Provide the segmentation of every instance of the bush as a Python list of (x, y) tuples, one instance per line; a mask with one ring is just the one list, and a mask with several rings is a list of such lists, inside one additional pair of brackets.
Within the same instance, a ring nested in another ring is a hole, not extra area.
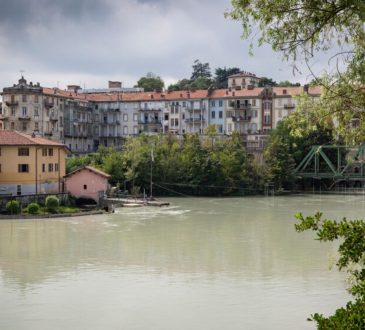
[(59, 199), (55, 196), (51, 195), (46, 198), (46, 207), (48, 211), (54, 213), (56, 212), (58, 207), (59, 207)]
[(21, 211), (20, 203), (19, 202), (15, 200), (10, 200), (6, 205), (6, 209), (8, 213), (13, 214), (19, 214)]
[(40, 209), (40, 208), (39, 204), (35, 203), (30, 203), (27, 207), (29, 215), (30, 214), (38, 214)]

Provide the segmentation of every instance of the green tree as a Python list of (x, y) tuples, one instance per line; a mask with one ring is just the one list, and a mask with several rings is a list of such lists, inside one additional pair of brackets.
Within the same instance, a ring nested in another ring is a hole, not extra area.
[(272, 78), (262, 77), (259, 82), (258, 87), (273, 86), (277, 86), (277, 84)]
[[(329, 49), (335, 45), (340, 45), (341, 49), (346, 49), (337, 53), (337, 60), (343, 61), (343, 65), (335, 64), (335, 74), (319, 77), (313, 76), (322, 85), (322, 100), (319, 119), (328, 122), (334, 119), (337, 123), (336, 135), (341, 136), (350, 144), (360, 143), (364, 139), (365, 115), (363, 110), (365, 107), (365, 95), (362, 90), (365, 83), (365, 32), (363, 28), (365, 20), (365, 2), (356, 0), (313, 1), (309, 0), (294, 1), (288, 0), (263, 0), (259, 1), (243, 0), (232, 0), (232, 10), (225, 15), (241, 22), (243, 29), (243, 37), (247, 38), (252, 34), (254, 26), (259, 26), (260, 32), (258, 40), (259, 45), (270, 43), (274, 51), (281, 51), (285, 59), (293, 61), (302, 60), (308, 62), (320, 51)], [(356, 129), (349, 129), (354, 118), (361, 122)], [(318, 105), (312, 105), (318, 113)], [(345, 67), (341, 71), (339, 67)]]
[(356, 330), (365, 329), (365, 238), (365, 222), (362, 220), (348, 220), (345, 218), (340, 222), (322, 218), (322, 213), (319, 212), (313, 216), (305, 217), (300, 213), (295, 216), (301, 222), (295, 225), (296, 231), (301, 232), (308, 230), (312, 230), (316, 232), (317, 239), (322, 242), (340, 240), (340, 244), (338, 249), (339, 257), (337, 265), (340, 270), (346, 270), (350, 275), (352, 285), (348, 291), (354, 296), (353, 301), (348, 302), (345, 307), (339, 308), (332, 316), (326, 317), (321, 314), (315, 313), (310, 320), (315, 321), (318, 329), (351, 329)]
[(143, 77), (141, 77), (138, 81), (136, 86), (134, 87), (144, 88), (144, 91), (148, 92), (149, 91), (162, 91), (164, 87), (164, 83), (162, 79), (158, 76), (156, 76), (152, 74), (147, 74), (147, 76)]
[(287, 80), (283, 80), (285, 81), (280, 81), (277, 85), (277, 86), (282, 87), (299, 87), (300, 85), (300, 83), (293, 83)]
[(192, 66), (193, 70), (191, 77), (191, 80), (195, 80), (198, 78), (205, 78), (210, 79), (211, 77), (211, 71), (209, 63), (202, 63), (199, 59), (195, 60)]
[(240, 72), (240, 69), (236, 67), (228, 68), (224, 67), (224, 68), (217, 67), (215, 70), (214, 82), (216, 87), (221, 89), (228, 88), (228, 77), (234, 74), (236, 74)]

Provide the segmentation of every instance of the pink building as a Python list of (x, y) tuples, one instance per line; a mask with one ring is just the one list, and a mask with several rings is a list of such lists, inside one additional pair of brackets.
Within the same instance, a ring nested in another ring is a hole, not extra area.
[(65, 191), (69, 193), (77, 198), (90, 198), (94, 200), (98, 203), (101, 196), (109, 189), (109, 185), (108, 180), (110, 177), (110, 175), (104, 172), (90, 166), (85, 166), (74, 171), (70, 173), (65, 176)]

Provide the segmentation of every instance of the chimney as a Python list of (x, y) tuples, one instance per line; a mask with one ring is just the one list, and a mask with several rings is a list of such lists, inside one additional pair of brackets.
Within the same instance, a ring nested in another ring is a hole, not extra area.
[(109, 89), (114, 88), (122, 88), (122, 82), (118, 81), (108, 81), (108, 87)]
[(78, 85), (67, 85), (67, 91), (73, 92), (77, 93), (77, 89), (78, 90), (82, 88)]

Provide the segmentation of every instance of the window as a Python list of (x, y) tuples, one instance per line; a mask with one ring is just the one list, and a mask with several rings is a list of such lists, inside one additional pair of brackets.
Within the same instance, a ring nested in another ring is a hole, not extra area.
[[(56, 163), (55, 162), (54, 167), (55, 172), (58, 172), (59, 170), (59, 165), (60, 164)], [(88, 145), (88, 149), (90, 149), (90, 145)]]
[(42, 156), (47, 156), (47, 148), (42, 148)]
[(256, 99), (253, 99), (252, 102), (252, 106), (256, 106)]
[(212, 119), (215, 119), (215, 111), (212, 111)]
[(123, 117), (123, 121), (128, 121), (128, 114), (124, 114)]
[(231, 132), (232, 130), (232, 125), (230, 122), (228, 125), (228, 132)]
[(27, 107), (22, 107), (22, 116), (27, 116)]
[(11, 122), (11, 129), (14, 130), (15, 126), (14, 122)]
[(29, 148), (18, 148), (18, 156), (29, 156)]
[(39, 97), (40, 96), (36, 95), (34, 97), (34, 102), (37, 103), (39, 102)]
[(29, 172), (29, 165), (27, 164), (18, 164), (18, 172), (21, 173)]
[(219, 118), (222, 119), (223, 117), (223, 111), (219, 111)]
[(138, 120), (138, 114), (133, 114), (133, 121), (137, 122)]
[(15, 116), (15, 108), (11, 108), (11, 115), (14, 116)]
[(172, 117), (171, 122), (171, 126), (174, 126), (174, 119)]
[(43, 162), (42, 167), (42, 172), (46, 172), (46, 166)]
[(48, 150), (48, 154), (49, 156), (53, 156), (53, 148), (49, 148)]
[(223, 100), (219, 100), (219, 107), (222, 107), (223, 105)]
[(169, 120), (169, 115), (170, 114), (166, 113), (164, 115), (164, 120), (167, 121)]
[(24, 122), (22, 124), (22, 130), (25, 131), (27, 130), (27, 124), (28, 123)]
[(128, 134), (128, 126), (124, 126), (123, 129), (123, 134), (126, 135)]
[(37, 105), (35, 108), (34, 106), (34, 116), (39, 116), (39, 109)]
[(179, 119), (175, 118), (175, 126), (178, 126), (179, 124), (178, 120)]
[(48, 170), (49, 172), (53, 172), (53, 164), (51, 163), (49, 164), (48, 165)]
[(84, 190), (87, 190), (87, 185), (83, 185)]
[(182, 106), (185, 107), (186, 107), (186, 101), (183, 101)]
[(22, 95), (22, 102), (27, 102), (27, 95)]
[(270, 114), (265, 114), (264, 117), (264, 123), (267, 125), (271, 124), (270, 123), (270, 119), (271, 121), (270, 116)]
[(214, 107), (215, 107), (215, 101), (213, 99), (211, 102), (211, 106)]

